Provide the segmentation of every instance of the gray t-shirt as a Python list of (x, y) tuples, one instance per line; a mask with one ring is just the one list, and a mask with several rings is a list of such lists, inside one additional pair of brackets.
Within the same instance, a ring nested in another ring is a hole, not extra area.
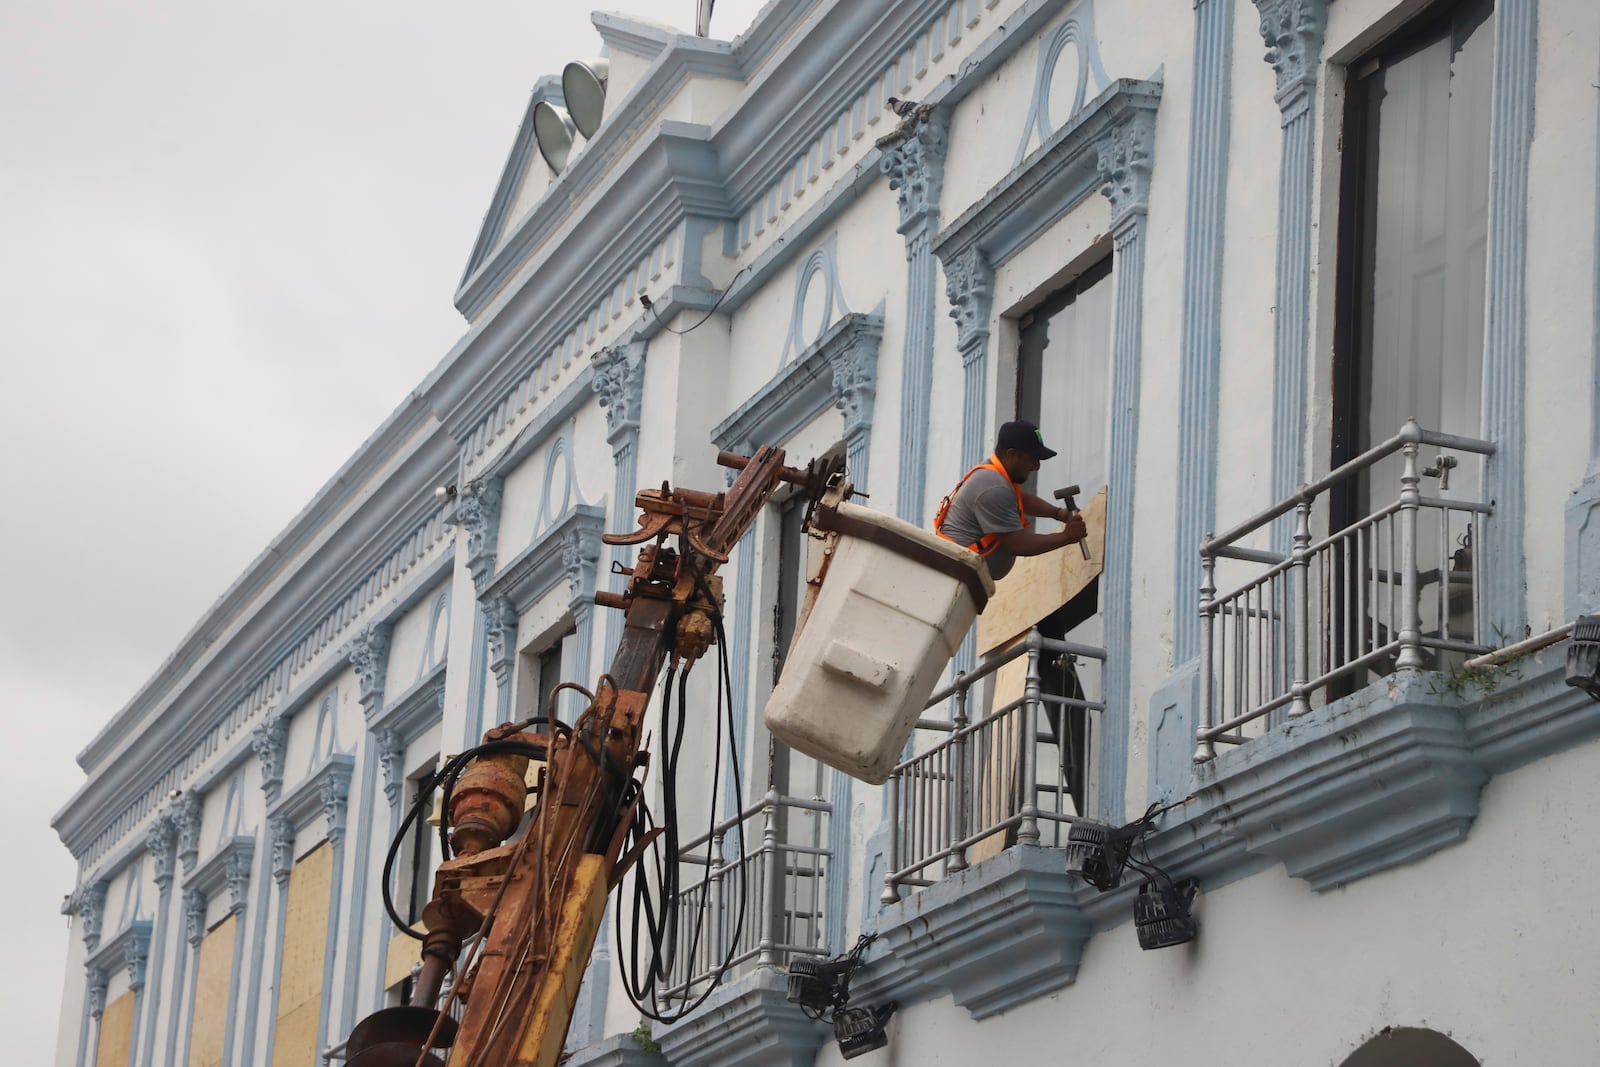
[[(975, 471), (956, 493), (946, 517), (942, 532), (958, 544), (966, 546), (976, 542), (985, 534), (1010, 532), (1027, 529), (1018, 513), (1016, 493), (1007, 479), (997, 471), (985, 468)], [(1014, 555), (998, 547), (986, 560), (992, 578), (998, 580), (1008, 573), (1015, 561)]]

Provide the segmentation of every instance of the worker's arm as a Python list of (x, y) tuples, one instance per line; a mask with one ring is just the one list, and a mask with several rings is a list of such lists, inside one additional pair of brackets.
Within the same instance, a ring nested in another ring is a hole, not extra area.
[(1038, 534), (1023, 530), (998, 534), (999, 547), (1016, 556), (1035, 556), (1064, 547), (1082, 540), (1086, 537), (1086, 527), (1080, 515), (1072, 513), (1065, 521), (1062, 529), (1052, 533)]
[(1065, 522), (1073, 512), (1055, 503), (1050, 502), (1031, 493), (1023, 492), (1022, 497), (1025, 513), (1031, 517), (1050, 518)]

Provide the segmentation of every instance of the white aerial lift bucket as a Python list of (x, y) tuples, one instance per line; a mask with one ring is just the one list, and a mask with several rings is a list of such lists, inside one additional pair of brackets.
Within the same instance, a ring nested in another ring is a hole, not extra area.
[(828, 493), (812, 514), (809, 527), (827, 538), (819, 574), (808, 582), (808, 601), (764, 716), (771, 734), (793, 748), (857, 778), (877, 785), (885, 781), (895, 766), (921, 712), (969, 628), (995, 591), (985, 563), (976, 553), (898, 519), (841, 500), (850, 490), (846, 482)]

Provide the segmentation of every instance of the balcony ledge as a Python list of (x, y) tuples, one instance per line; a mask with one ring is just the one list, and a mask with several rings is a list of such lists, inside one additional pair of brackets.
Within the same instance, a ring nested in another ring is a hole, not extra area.
[(564, 1067), (665, 1067), (668, 1062), (661, 1054), (645, 1049), (632, 1034), (619, 1034), (575, 1050), (563, 1061)]
[(716, 991), (694, 1014), (654, 1035), (667, 1061), (677, 1067), (812, 1067), (817, 1048), (832, 1035), (825, 1025), (806, 1016), (797, 1005), (786, 1000), (787, 978), (785, 969), (759, 967)]
[[(1065, 986), (1073, 981), (1093, 927), (1078, 901), (1077, 889), (1065, 873), (1061, 850), (1016, 845), (978, 865), (952, 875), (882, 910), (877, 926), (893, 960), (875, 964), (853, 988), (853, 999), (866, 1004), (892, 995), (903, 999), (918, 992), (948, 993), (977, 1020), (994, 1015)], [(908, 988), (905, 975), (915, 975), (919, 989)]]

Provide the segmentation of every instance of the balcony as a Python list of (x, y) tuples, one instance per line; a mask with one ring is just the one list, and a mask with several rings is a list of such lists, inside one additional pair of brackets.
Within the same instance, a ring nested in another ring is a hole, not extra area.
[(680, 847), (680, 862), (693, 867), (695, 875), (672, 903), (677, 915), (665, 987), (665, 999), (693, 1003), (727, 966), (727, 981), (757, 966), (783, 967), (796, 955), (825, 955), (828, 951), (824, 910), (830, 853), (826, 846), (831, 808), (827, 802), (768, 794), (759, 802)]
[[(1261, 513), (1202, 545), (1200, 664), (1197, 764), (1214, 759), (1218, 744), (1238, 745), (1378, 678), (1403, 670), (1454, 670), (1468, 657), (1489, 649), (1480, 577), (1490, 560), (1475, 558), (1494, 509), (1474, 491), (1483, 484), (1483, 465), (1496, 449), (1490, 442), (1424, 430), (1409, 420), (1398, 434)], [(1393, 476), (1396, 495), (1339, 531), (1317, 538), (1313, 522), (1330, 514), (1336, 500), (1377, 499), (1382, 482)], [(1292, 513), (1292, 549), (1285, 554), (1250, 546)], [(1420, 458), (1424, 446), (1444, 450), (1425, 468)], [(1229, 592), (1217, 595), (1218, 580), (1229, 581)], [(1459, 495), (1447, 495), (1453, 474)]]
[[(932, 711), (950, 702), (954, 710), (950, 721), (926, 716), (918, 723), (919, 736), (948, 735), (897, 765), (886, 784), (888, 839), (885, 883), (880, 903), (895, 904), (903, 888), (922, 888), (1012, 844), (1064, 846), (1068, 825), (1080, 814), (1072, 800), (1072, 782), (1081, 781), (1090, 744), (1088, 722), (1080, 735), (1066, 727), (1071, 712), (1097, 713), (1103, 710), (1102, 702), (1048, 692), (1043, 680), (1045, 658), (1061, 656), (1075, 677), (1098, 673), (1076, 668), (1104, 664), (1105, 650), (1044, 637), (1036, 630), (1011, 647), (987, 656), (976, 666), (933, 694), (925, 710)], [(1027, 660), (1023, 695), (971, 720), (970, 713), (980, 705), (974, 693), (1004, 666), (1023, 657)]]

